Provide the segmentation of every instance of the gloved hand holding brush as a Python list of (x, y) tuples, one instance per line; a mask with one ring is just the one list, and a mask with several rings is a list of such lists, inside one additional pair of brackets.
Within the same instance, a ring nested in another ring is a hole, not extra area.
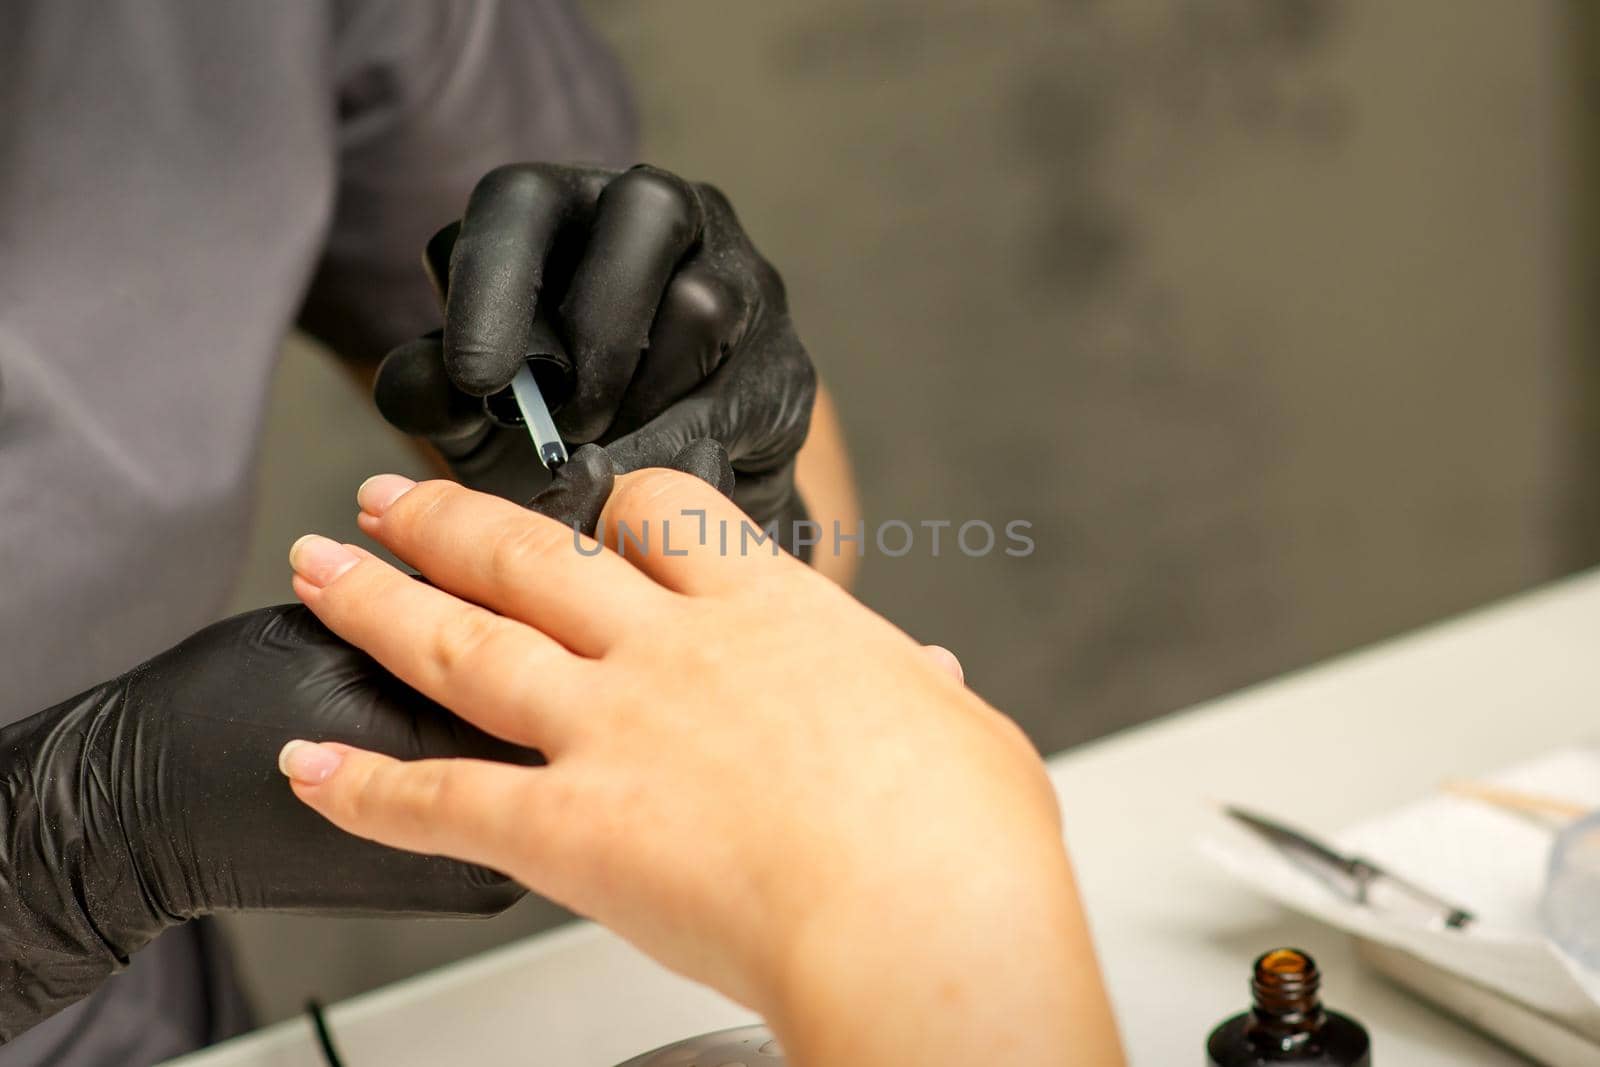
[[(541, 163), (499, 167), (478, 182), (462, 219), (434, 236), (424, 258), (445, 307), (444, 330), (396, 348), (383, 363), (374, 390), (379, 409), (393, 425), (434, 442), (463, 484), (522, 502), (564, 523), (592, 531), (615, 474), (670, 465), (691, 442), (705, 438), (721, 444), (731, 462), (733, 500), (761, 525), (776, 522), (782, 544), (806, 512), (795, 487), (795, 458), (807, 436), (817, 386), (815, 371), (789, 316), (783, 282), (746, 236), (728, 200), (716, 189), (646, 165), (621, 172)], [(604, 446), (559, 470), (551, 487), (525, 434), (493, 423), (481, 400), (504, 389), (529, 358), (566, 442)]]

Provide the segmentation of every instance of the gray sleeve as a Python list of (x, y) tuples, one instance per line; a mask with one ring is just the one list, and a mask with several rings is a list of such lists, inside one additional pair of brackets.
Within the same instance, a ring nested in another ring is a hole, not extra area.
[(613, 55), (587, 26), (570, 0), (468, 0), (423, 4), (401, 0), (350, 0), (335, 7), (335, 70), (339, 177), (334, 214), (325, 249), (300, 315), (300, 325), (348, 360), (370, 364), (396, 344), (440, 326), (440, 312), (419, 264), (424, 243), (437, 229), (460, 216), (474, 183), (497, 164), (522, 161), (589, 162), (625, 167), (635, 152), (636, 121), (623, 75)]

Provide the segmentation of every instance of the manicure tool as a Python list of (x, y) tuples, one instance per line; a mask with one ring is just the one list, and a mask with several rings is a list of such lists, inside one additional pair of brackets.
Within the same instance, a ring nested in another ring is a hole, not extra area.
[(1228, 805), (1225, 813), (1263, 838), (1288, 861), (1325, 884), (1344, 900), (1381, 913), (1409, 913), (1430, 925), (1437, 923), (1448, 929), (1462, 930), (1476, 920), (1472, 913), (1443, 899), (1435, 894), (1363, 858), (1342, 853), (1307, 835), (1268, 818)]
[(558, 432), (548, 407), (533, 375), (529, 363), (524, 361), (513, 378), (511, 387), (516, 404), (542, 463), (552, 472), (569, 460), (568, 451)]

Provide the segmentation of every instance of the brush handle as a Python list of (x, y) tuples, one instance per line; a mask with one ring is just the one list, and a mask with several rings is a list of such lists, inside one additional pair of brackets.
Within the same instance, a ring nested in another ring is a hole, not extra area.
[(1441, 786), (1444, 792), (1477, 800), (1498, 808), (1523, 814), (1537, 815), (1566, 820), (1581, 818), (1594, 810), (1589, 806), (1561, 798), (1531, 793), (1481, 782), (1466, 780), (1451, 780)]

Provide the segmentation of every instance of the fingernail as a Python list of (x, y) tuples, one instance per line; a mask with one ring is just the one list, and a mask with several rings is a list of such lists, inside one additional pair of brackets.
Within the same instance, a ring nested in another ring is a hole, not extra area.
[(951, 676), (955, 681), (964, 683), (964, 670), (958, 657), (948, 649), (937, 645), (926, 645), (923, 652), (941, 669)]
[(318, 588), (324, 587), (346, 572), (358, 562), (358, 557), (343, 545), (320, 535), (308, 534), (297, 540), (290, 549), (289, 561), (295, 573)]
[(416, 482), (403, 476), (392, 474), (379, 474), (369, 478), (358, 488), (357, 501), (362, 511), (375, 516), (380, 516), (401, 496), (415, 486)]
[(279, 769), (286, 776), (302, 784), (317, 785), (326, 781), (338, 768), (342, 762), (342, 755), (336, 751), (312, 742), (297, 739), (287, 742), (281, 749), (278, 760)]

